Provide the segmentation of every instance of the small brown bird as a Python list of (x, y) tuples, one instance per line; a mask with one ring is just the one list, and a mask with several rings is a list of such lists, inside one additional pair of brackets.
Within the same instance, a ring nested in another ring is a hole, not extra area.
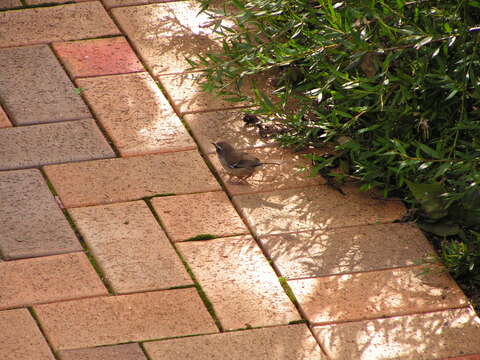
[(212, 143), (215, 147), (220, 163), (227, 173), (232, 177), (237, 177), (242, 181), (246, 182), (246, 179), (253, 175), (258, 167), (266, 164), (275, 165), (279, 165), (278, 163), (262, 162), (256, 157), (248, 153), (235, 150), (231, 145), (223, 141)]

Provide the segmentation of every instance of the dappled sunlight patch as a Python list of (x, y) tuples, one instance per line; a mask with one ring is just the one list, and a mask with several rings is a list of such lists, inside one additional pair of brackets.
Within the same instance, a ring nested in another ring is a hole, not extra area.
[(222, 359), (237, 360), (251, 359), (260, 360), (283, 359), (308, 360), (321, 360), (326, 358), (306, 325), (292, 325), (288, 326), (273, 327), (258, 329), (251, 329), (244, 331), (226, 332), (226, 333), (143, 343), (147, 353), (152, 360), (171, 359), (189, 359), (195, 353), (195, 359), (200, 360)]
[(316, 278), (289, 281), (290, 286), (308, 320), (316, 324), (344, 321), (348, 321), (399, 315), (467, 306), (468, 302), (462, 292), (446, 273), (438, 271), (424, 272), (424, 267), (412, 267), (408, 268)]
[(227, 330), (262, 326), (286, 324), (301, 319), (292, 303), (283, 290), (277, 277), (253, 239), (249, 236), (243, 236), (202, 241), (178, 243), (177, 245), (212, 304), (223, 327)]
[(405, 210), (403, 204), (399, 201), (390, 201), (372, 198), (368, 194), (360, 192), (358, 188), (351, 186), (342, 187), (347, 195), (343, 195), (338, 191), (328, 186), (313, 186), (300, 189), (295, 189), (265, 193), (249, 194), (234, 196), (233, 200), (251, 226), (256, 235), (260, 236), (309, 230), (382, 223), (394, 221), (402, 216)]
[(479, 319), (471, 308), (462, 308), (431, 313), (394, 317), (390, 318), (313, 327), (313, 331), (330, 358), (334, 360), (346, 360), (353, 359), (366, 360), (389, 359), (416, 360), (441, 359), (454, 356), (480, 352), (480, 343), (478, 339), (480, 335), (480, 328)]
[(185, 59), (195, 57), (199, 54), (215, 47), (219, 48), (219, 43), (215, 41), (216, 36), (210, 27), (211, 21), (208, 15), (204, 13), (199, 14), (200, 7), (196, 2), (182, 1), (177, 2), (118, 8), (112, 9), (112, 13), (120, 25), (155, 76), (162, 74), (183, 72), (191, 67)]
[(162, 93), (155, 82), (148, 73), (129, 74), (80, 79), (75, 82), (85, 90), (83, 94), (95, 113), (96, 117), (113, 140), (121, 155), (126, 156), (173, 151), (194, 149), (196, 145)]
[(334, 229), (308, 231), (296, 233), (261, 237), (260, 241), (282, 275), (290, 279), (311, 277), (345, 273), (357, 272), (414, 265), (433, 252), (424, 235), (412, 224), (404, 224), (396, 223), (392, 224), (368, 225)]

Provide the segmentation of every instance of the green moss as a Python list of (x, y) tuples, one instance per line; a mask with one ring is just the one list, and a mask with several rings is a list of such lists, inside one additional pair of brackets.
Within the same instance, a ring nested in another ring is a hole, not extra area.
[(200, 234), (193, 237), (188, 238), (186, 241), (195, 241), (208, 240), (217, 238), (217, 236), (210, 234)]
[(163, 197), (174, 196), (177, 194), (173, 193), (161, 193), (163, 194), (158, 194), (148, 197), (142, 198), (145, 200), (146, 200), (158, 197)]
[(281, 285), (287, 295), (290, 299), (294, 305), (298, 307), (298, 302), (292, 290), (288, 284), (287, 280), (283, 277), (280, 277), (278, 278)]

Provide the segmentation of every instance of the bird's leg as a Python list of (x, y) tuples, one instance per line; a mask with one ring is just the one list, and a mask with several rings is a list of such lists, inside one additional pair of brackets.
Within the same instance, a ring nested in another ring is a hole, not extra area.
[(232, 178), (236, 175), (227, 174), (229, 175), (229, 179), (228, 182), (233, 185), (239, 185), (243, 183), (240, 177), (236, 176), (239, 180), (236, 180), (236, 181)]
[(249, 182), (247, 180), (248, 178), (252, 176), (252, 174), (249, 175), (241, 177), (237, 177), (240, 179), (239, 185), (240, 183), (247, 184), (248, 186)]

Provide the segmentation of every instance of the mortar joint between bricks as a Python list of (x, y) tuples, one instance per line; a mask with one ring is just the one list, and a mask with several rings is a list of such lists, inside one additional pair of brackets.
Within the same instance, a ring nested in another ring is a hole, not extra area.
[(42, 336), (45, 340), (49, 348), (55, 359), (56, 360), (61, 360), (58, 354), (55, 350), (45, 332), (41, 324), (41, 322), (33, 307), (34, 306), (28, 306), (27, 309), (32, 317), (40, 332)]

